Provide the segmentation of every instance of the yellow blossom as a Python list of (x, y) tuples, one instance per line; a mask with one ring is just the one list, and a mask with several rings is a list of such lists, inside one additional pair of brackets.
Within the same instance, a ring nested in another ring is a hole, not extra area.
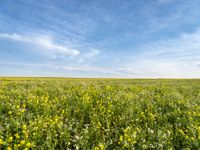
[(0, 140), (0, 145), (4, 144), (3, 143), (3, 140), (1, 138)]
[(25, 109), (21, 109), (21, 112), (24, 113), (25, 111)]
[(29, 141), (26, 145), (27, 147), (31, 147), (31, 143)]
[(14, 139), (13, 138), (12, 136), (8, 138), (8, 142), (10, 142)]
[(21, 131), (23, 132), (21, 133), (26, 134), (26, 131), (24, 130)]
[(20, 137), (18, 133), (16, 133), (15, 136), (18, 140)]
[(20, 141), (20, 145), (24, 145), (25, 144), (25, 140), (21, 140), (23, 141)]
[(12, 150), (11, 147), (8, 147), (7, 150)]
[(123, 136), (121, 135), (119, 139), (121, 143), (123, 140)]
[(104, 144), (100, 143), (102, 144), (99, 144), (99, 146), (100, 150), (104, 150), (105, 148)]
[(182, 133), (180, 134), (184, 135), (184, 133), (182, 129), (177, 130), (180, 132), (178, 133)]

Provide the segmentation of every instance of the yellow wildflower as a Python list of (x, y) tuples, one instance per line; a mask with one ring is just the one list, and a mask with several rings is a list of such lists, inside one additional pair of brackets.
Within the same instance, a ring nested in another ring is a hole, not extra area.
[(28, 137), (28, 133), (26, 131), (25, 136), (27, 139)]
[(21, 131), (23, 132), (21, 133), (26, 134), (26, 131), (24, 130)]
[(179, 134), (180, 132), (183, 136), (185, 134), (182, 129), (177, 130), (179, 131)]
[(21, 109), (21, 112), (24, 113), (25, 111), (25, 109)]
[(27, 147), (31, 147), (31, 143), (29, 141), (26, 145)]
[(4, 144), (3, 143), (3, 140), (1, 138), (0, 140), (0, 145)]
[(102, 144), (99, 144), (99, 148), (100, 150), (104, 150), (105, 148), (104, 144), (100, 143)]
[(11, 147), (8, 147), (7, 150), (12, 150)]
[(99, 150), (99, 148), (98, 147), (94, 147), (94, 150)]
[(8, 142), (10, 142), (14, 139), (13, 138), (12, 136), (8, 138)]
[(20, 145), (24, 145), (25, 144), (25, 140), (21, 140), (23, 141), (20, 141)]
[(18, 140), (20, 137), (18, 133), (16, 133), (15, 136)]
[(123, 140), (123, 136), (121, 135), (119, 139), (121, 143)]

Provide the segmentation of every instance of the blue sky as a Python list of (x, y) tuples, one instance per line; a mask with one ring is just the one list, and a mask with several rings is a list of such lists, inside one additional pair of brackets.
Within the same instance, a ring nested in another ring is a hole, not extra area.
[(42, 0), (38, 1), (34, 0), (1, 0), (0, 9), (0, 76), (47, 76), (80, 77), (101, 77), (150, 78), (196, 78), (200, 77), (200, 1), (198, 0), (100, 0)]

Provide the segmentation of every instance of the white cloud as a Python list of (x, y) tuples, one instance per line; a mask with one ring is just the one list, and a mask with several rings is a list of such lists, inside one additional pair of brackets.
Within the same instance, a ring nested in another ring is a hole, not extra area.
[(0, 33), (0, 39), (14, 40), (15, 41), (23, 42), (35, 45), (36, 46), (38, 46), (47, 50), (50, 50), (56, 53), (58, 53), (69, 56), (75, 56), (79, 55), (80, 52), (78, 50), (67, 48), (66, 46), (60, 45), (58, 44), (53, 41), (53, 37), (45, 35), (37, 35), (33, 36), (32, 34), (31, 36), (16, 34), (15, 32), (14, 34)]
[(125, 74), (126, 71), (130, 76), (134, 76), (134, 75), (142, 77), (172, 77), (176, 78), (181, 77), (187, 78), (196, 77), (200, 77), (200, 70), (198, 67), (198, 65), (200, 61), (200, 30), (197, 30), (196, 32), (188, 34), (183, 34), (176, 38), (168, 40), (156, 42), (144, 46), (142, 52), (138, 55), (134, 57), (130, 60), (124, 65), (123, 64), (122, 70)]
[(11, 34), (4, 33), (0, 33), (0, 39), (6, 39), (18, 41), (26, 42), (30, 42), (31, 39), (26, 36), (23, 36), (15, 33)]
[[(27, 64), (14, 62), (6, 61), (0, 61), (0, 65), (19, 66), (23, 68), (32, 68), (33, 70), (36, 69), (38, 70), (39, 68), (41, 69), (42, 67), (44, 72), (46, 68), (47, 69), (63, 71), (66, 71), (66, 75), (67, 77), (67, 73), (71, 71), (77, 73), (77, 72), (92, 73), (97, 74), (98, 77), (98, 74), (104, 74), (105, 77), (109, 77), (107, 76), (110, 75), (110, 77), (116, 76), (121, 77), (119, 76), (123, 76), (123, 73), (122, 73), (116, 69), (112, 68), (101, 67), (91, 66), (72, 66), (74, 65), (68, 66), (64, 65), (60, 64), (61, 65), (49, 64), (42, 64), (26, 63)], [(81, 75), (78, 77), (81, 77), (82, 73)], [(102, 75), (101, 77), (103, 77)]]
[(84, 57), (89, 58), (91, 58), (95, 57), (100, 54), (100, 51), (97, 49), (91, 49), (90, 51), (86, 53)]
[(144, 51), (145, 55), (159, 58), (160, 57), (162, 59), (171, 59), (169, 60), (185, 59), (193, 57), (193, 58), (197, 56), (198, 57), (199, 57), (200, 47), (199, 42), (200, 44), (200, 30), (198, 30), (194, 33), (190, 34), (183, 34), (180, 36), (176, 38), (168, 40), (156, 42), (149, 45), (145, 46), (146, 51)]
[(76, 60), (80, 63), (87, 63), (85, 62), (89, 63), (94, 62), (92, 61), (96, 60), (97, 56), (101, 54), (99, 50), (98, 49), (88, 48), (90, 49), (86, 52), (82, 54), (84, 55), (80, 55), (79, 59)]

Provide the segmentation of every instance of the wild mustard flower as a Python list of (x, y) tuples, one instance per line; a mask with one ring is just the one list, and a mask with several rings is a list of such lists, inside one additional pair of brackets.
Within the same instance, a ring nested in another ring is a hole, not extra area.
[(3, 140), (1, 138), (0, 140), (0, 145), (4, 144), (3, 143)]
[(7, 147), (7, 150), (12, 150), (12, 148), (11, 147)]
[(27, 147), (31, 147), (31, 143), (29, 141), (26, 145)]
[(121, 134), (119, 140), (121, 143), (123, 140), (123, 136)]
[(24, 145), (25, 144), (25, 140), (21, 140), (20, 143), (20, 145)]
[(18, 133), (15, 134), (16, 139), (19, 139), (20, 137)]
[(14, 139), (13, 138), (11, 135), (8, 139), (8, 142), (10, 142)]

